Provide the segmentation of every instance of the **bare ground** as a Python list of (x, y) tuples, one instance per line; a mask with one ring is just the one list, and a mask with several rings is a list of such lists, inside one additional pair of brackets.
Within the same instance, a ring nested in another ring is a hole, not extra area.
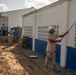
[(17, 47), (17, 44), (13, 45), (9, 47), (6, 46), (8, 45), (4, 43), (0, 43), (1, 44), (0, 49), (0, 75), (48, 75), (47, 72), (46, 72), (42, 69), (36, 64), (31, 60), (30, 61), (29, 57), (24, 54), (21, 50), (22, 48), (21, 47)]
[[(2, 42), (0, 42), (0, 75), (76, 75), (76, 73), (73, 72), (64, 68), (62, 68), (59, 66), (58, 65), (58, 69), (62, 70), (58, 73), (56, 73), (50, 70), (50, 72), (47, 71), (44, 65), (44, 57), (43, 57), (39, 54), (28, 49), (22, 48), (21, 45), (15, 44), (13, 44), (13, 45), (9, 47), (7, 45), (9, 44)], [(34, 59), (31, 59), (29, 56), (31, 55), (37, 55), (38, 58)], [(50, 63), (49, 68), (51, 68), (51, 64)]]

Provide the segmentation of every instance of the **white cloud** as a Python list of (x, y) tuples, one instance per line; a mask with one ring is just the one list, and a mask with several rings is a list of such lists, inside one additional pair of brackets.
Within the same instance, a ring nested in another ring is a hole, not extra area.
[(52, 3), (57, 1), (59, 0), (25, 0), (25, 4), (24, 4), (26, 8), (35, 7), (36, 8), (40, 8), (44, 6)]
[(5, 4), (0, 4), (0, 12), (6, 11), (8, 8)]

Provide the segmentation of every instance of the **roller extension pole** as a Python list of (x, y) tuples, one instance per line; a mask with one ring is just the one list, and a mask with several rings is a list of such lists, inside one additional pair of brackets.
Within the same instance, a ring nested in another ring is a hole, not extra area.
[[(68, 31), (66, 31), (66, 33), (69, 32), (76, 23), (76, 20), (73, 25), (70, 27)], [(63, 39), (65, 36), (62, 38)]]

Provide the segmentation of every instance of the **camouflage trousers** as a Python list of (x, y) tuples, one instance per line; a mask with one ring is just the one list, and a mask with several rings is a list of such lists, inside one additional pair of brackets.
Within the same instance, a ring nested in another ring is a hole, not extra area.
[(9, 36), (8, 43), (10, 45), (11, 45), (13, 41), (13, 37), (11, 36)]
[(19, 34), (17, 37), (17, 42), (19, 42), (21, 37)]
[(51, 67), (52, 69), (56, 69), (55, 60), (56, 56), (55, 58), (55, 51), (51, 52), (46, 52), (45, 62), (45, 66), (48, 66), (49, 61), (51, 60)]

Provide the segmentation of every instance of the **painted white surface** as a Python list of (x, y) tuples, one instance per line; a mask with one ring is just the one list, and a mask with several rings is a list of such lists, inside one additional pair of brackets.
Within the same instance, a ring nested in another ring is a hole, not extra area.
[(29, 9), (24, 9), (12, 11), (2, 13), (3, 16), (7, 16), (8, 18), (8, 29), (10, 29), (11, 25), (13, 27), (17, 27), (18, 26), (22, 27), (22, 17), (23, 15), (28, 13), (36, 9), (32, 8), (27, 8)]
[[(60, 65), (64, 67), (66, 66), (66, 62), (67, 50), (66, 51), (67, 47), (67, 41), (69, 40), (66, 40), (67, 36), (65, 36), (62, 41), (61, 44), (61, 53), (60, 62), (61, 60)], [(68, 22), (67, 24), (68, 18), (68, 2), (64, 2), (66, 3), (63, 3), (63, 10), (62, 11), (64, 15), (63, 17), (62, 15), (63, 19), (62, 23), (61, 26), (62, 24), (60, 31), (62, 33), (66, 32), (67, 30), (67, 26)], [(63, 30), (63, 28), (64, 28), (64, 29)], [(61, 31), (61, 29), (62, 29), (62, 30)]]
[(23, 27), (22, 26), (22, 15), (23, 15), (35, 9), (24, 9), (26, 10), (21, 10), (13, 12), (10, 12), (9, 15), (9, 27), (12, 26), (16, 27), (17, 26)]
[[(36, 18), (37, 19), (36, 26), (49, 26), (49, 25), (58, 25), (61, 26), (61, 24), (63, 20), (62, 14), (63, 16), (66, 15), (63, 13), (63, 11), (60, 10), (64, 9), (62, 8), (63, 7), (62, 4), (58, 5), (59, 6), (53, 7), (53, 8), (49, 8), (45, 10), (40, 12), (37, 12), (36, 16), (37, 15), (37, 18)], [(37, 38), (37, 33), (36, 33), (36, 38)], [(36, 30), (37, 30), (37, 27), (36, 27)], [(37, 31), (36, 31), (37, 32)], [(60, 32), (59, 32), (60, 33)]]
[(35, 30), (35, 11), (34, 13), (27, 16), (23, 17), (23, 30), (21, 31), (25, 32), (21, 35), (27, 36), (31, 34), (28, 33), (28, 35), (25, 33), (31, 30), (30, 29), (28, 30), (24, 29), (28, 26), (29, 27), (32, 27), (32, 31), (30, 32), (32, 32), (32, 36), (29, 37), (33, 38), (32, 41), (33, 39), (32, 49), (34, 52), (35, 48), (35, 33), (36, 35)]
[[(36, 11), (35, 22), (35, 26), (37, 27), (33, 29), (36, 29), (34, 30), (35, 32), (35, 39), (38, 39), (38, 26), (44, 26), (55, 25), (59, 25), (59, 34), (62, 34), (67, 31), (76, 20), (76, 9), (75, 11), (76, 7), (76, 0), (69, 0), (65, 1), (62, 3), (56, 6), (52, 7), (44, 8)], [(61, 44), (61, 54), (60, 61), (60, 65), (64, 67), (66, 66), (66, 60), (67, 56), (66, 58), (67, 54), (66, 56), (67, 52), (67, 48), (65, 47), (69, 46), (74, 47), (74, 43), (75, 33), (75, 26), (74, 26), (69, 33), (69, 35), (68, 35), (64, 38), (60, 44)], [(30, 18), (32, 18), (31, 16), (29, 19), (29, 23), (26, 22), (26, 24), (29, 25), (30, 22), (31, 24), (31, 22)], [(28, 19), (25, 15), (24, 17), (24, 19), (25, 17), (27, 22)], [(30, 14), (26, 15), (29, 17)], [(33, 19), (34, 21), (34, 18)]]
[[(76, 20), (76, 0), (73, 0), (69, 2), (69, 10), (68, 13), (69, 11), (68, 16), (68, 29), (73, 25)], [(68, 46), (74, 47), (74, 44), (75, 40), (74, 42), (75, 38), (75, 33), (76, 29), (75, 28), (75, 24), (72, 29), (70, 31), (68, 37), (68, 41), (67, 42)]]
[(2, 12), (1, 15), (4, 16), (8, 16), (8, 12)]
[[(36, 33), (37, 31), (36, 36), (35, 38), (39, 37), (38, 36), (37, 32), (38, 34), (37, 30), (38, 31), (37, 29), (39, 28), (37, 26), (44, 26), (55, 25), (59, 25), (60, 29), (59, 27), (59, 34), (62, 34), (67, 31), (67, 27), (66, 29), (67, 25), (67, 20), (68, 14), (67, 16), (68, 10), (68, 2), (64, 2), (64, 3), (52, 8), (47, 9), (40, 12), (37, 12), (36, 22), (37, 20), (36, 24)], [(66, 36), (61, 43), (61, 60), (60, 58), (61, 62), (60, 65), (64, 67), (66, 66)]]

